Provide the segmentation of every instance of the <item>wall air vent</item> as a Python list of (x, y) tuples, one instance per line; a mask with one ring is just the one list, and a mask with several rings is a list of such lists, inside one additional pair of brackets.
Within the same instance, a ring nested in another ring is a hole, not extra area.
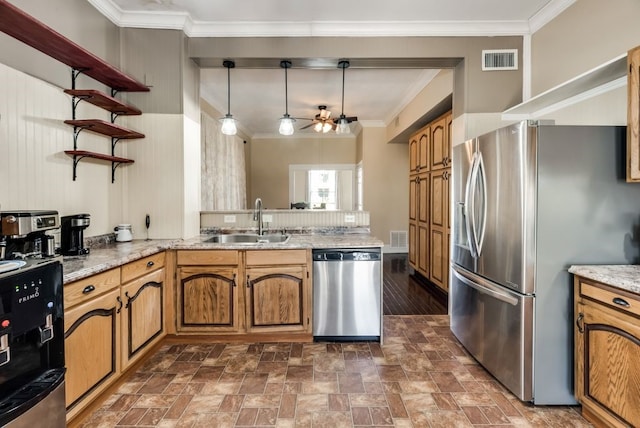
[(497, 50), (482, 50), (482, 70), (485, 71), (512, 70), (518, 70), (518, 60), (517, 49), (501, 49)]
[(408, 248), (408, 231), (390, 231), (390, 248), (395, 251), (406, 252)]

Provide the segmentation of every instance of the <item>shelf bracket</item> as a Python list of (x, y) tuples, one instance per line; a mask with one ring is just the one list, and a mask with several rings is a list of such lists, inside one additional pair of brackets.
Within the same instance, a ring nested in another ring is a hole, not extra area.
[(90, 128), (90, 126), (84, 126), (86, 127), (78, 126), (74, 126), (73, 136), (74, 142), (74, 150), (77, 150), (77, 143), (78, 137), (80, 133), (82, 130)]
[(114, 156), (115, 156), (115, 148), (117, 144), (120, 140), (121, 138), (116, 137), (112, 137), (111, 140), (111, 155)]
[(115, 181), (115, 172), (118, 167), (119, 165), (120, 167), (121, 162), (112, 162), (112, 183), (116, 182)]
[(80, 74), (82, 74), (88, 68), (76, 68), (72, 67), (72, 89), (75, 90), (76, 88), (76, 80)]
[(76, 181), (77, 175), (77, 166), (81, 159), (82, 159), (87, 156), (75, 155), (73, 157), (73, 166), (72, 170), (73, 174), (73, 181)]

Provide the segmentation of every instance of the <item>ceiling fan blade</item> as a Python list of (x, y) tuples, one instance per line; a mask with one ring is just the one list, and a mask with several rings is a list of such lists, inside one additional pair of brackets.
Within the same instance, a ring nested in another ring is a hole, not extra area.
[(314, 123), (311, 123), (303, 127), (299, 128), (301, 130), (306, 129), (314, 125)]
[(350, 117), (346, 117), (348, 123), (355, 122), (353, 121), (358, 121), (358, 118), (356, 116), (352, 116)]

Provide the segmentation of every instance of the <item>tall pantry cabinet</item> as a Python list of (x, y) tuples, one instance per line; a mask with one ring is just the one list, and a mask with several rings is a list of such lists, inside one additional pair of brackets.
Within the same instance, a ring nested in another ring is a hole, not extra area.
[(410, 167), (409, 188), (410, 192), (409, 211), (409, 264), (415, 271), (445, 291), (448, 289), (449, 242), (450, 232), (449, 204), (451, 165), (451, 131), (452, 113), (448, 112), (427, 125), (411, 136), (409, 141), (410, 159)]

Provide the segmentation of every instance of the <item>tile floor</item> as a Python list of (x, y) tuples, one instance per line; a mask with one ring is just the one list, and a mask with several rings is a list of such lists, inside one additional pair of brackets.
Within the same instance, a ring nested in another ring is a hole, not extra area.
[(86, 420), (84, 427), (146, 426), (167, 427), (328, 427), (333, 428), (359, 426), (434, 427), (583, 427), (590, 426), (580, 415), (577, 406), (535, 407), (523, 404), (502, 387), (468, 356), (450, 332), (447, 315), (384, 316), (384, 343), (319, 343), (193, 344), (165, 345), (136, 372)]

